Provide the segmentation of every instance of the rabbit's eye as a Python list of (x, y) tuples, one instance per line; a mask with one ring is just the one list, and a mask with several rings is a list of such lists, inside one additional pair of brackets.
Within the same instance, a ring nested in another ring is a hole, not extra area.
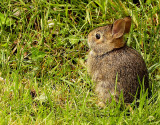
[(100, 34), (97, 33), (96, 36), (97, 39), (100, 39)]

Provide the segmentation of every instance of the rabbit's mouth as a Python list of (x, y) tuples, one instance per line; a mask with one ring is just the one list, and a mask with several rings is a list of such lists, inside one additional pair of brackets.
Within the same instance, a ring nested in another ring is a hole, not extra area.
[(92, 51), (97, 55), (103, 55), (103, 54), (108, 52), (107, 46), (105, 49), (104, 44), (97, 44), (90, 42), (88, 42), (89, 47), (91, 50)]

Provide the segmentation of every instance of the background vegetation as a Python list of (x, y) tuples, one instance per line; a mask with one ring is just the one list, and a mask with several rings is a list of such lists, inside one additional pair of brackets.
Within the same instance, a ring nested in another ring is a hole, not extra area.
[[(145, 2), (142, 0), (135, 5), (132, 0), (78, 0), (80, 1), (72, 0), (1, 0), (0, 3), (0, 82), (0, 122), (2, 125), (9, 124), (160, 124), (160, 44), (160, 14), (160, 0), (146, 0)], [(114, 102), (107, 104), (104, 109), (100, 109), (97, 105), (97, 99), (93, 91), (94, 85), (87, 73), (85, 63), (88, 54), (87, 35), (92, 28), (115, 22), (113, 21), (126, 16), (131, 16), (133, 21), (130, 34), (125, 36), (128, 45), (136, 49), (144, 58), (148, 68), (150, 81), (152, 88), (152, 98), (146, 99), (146, 93), (142, 93), (139, 106), (136, 106), (135, 102), (131, 103), (132, 111), (128, 111), (129, 107), (122, 109), (120, 105)]]

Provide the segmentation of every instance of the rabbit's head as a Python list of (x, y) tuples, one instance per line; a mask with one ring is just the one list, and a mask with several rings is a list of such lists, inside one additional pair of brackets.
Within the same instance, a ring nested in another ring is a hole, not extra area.
[(123, 36), (125, 33), (129, 33), (131, 24), (131, 18), (129, 17), (124, 17), (126, 18), (116, 20), (113, 24), (111, 24), (101, 27), (99, 27), (91, 31), (88, 36), (88, 42), (89, 48), (93, 51), (98, 55), (100, 55), (108, 52), (113, 50), (114, 49), (123, 47), (125, 44), (125, 42), (123, 40)]

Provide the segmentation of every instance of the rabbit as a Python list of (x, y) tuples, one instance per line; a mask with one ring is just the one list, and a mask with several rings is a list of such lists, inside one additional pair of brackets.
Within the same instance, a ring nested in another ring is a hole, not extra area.
[(131, 25), (131, 17), (124, 17), (126, 18), (116, 20), (113, 24), (110, 24), (105, 26), (99, 27), (91, 31), (88, 35), (88, 45), (90, 50), (88, 55), (87, 64), (87, 69), (92, 79), (95, 84), (95, 93), (97, 94), (98, 98), (100, 101), (100, 103), (106, 104), (107, 99), (110, 103), (112, 101), (112, 97), (114, 97), (115, 101), (118, 102), (119, 100), (119, 96), (122, 91), (123, 95), (123, 98), (125, 103), (132, 103), (135, 98), (135, 96), (139, 97), (140, 93), (140, 81), (141, 83), (144, 79), (144, 88), (147, 89), (149, 88), (148, 71), (145, 63), (141, 55), (135, 50), (127, 46), (123, 39), (123, 35), (126, 33), (129, 33)]

